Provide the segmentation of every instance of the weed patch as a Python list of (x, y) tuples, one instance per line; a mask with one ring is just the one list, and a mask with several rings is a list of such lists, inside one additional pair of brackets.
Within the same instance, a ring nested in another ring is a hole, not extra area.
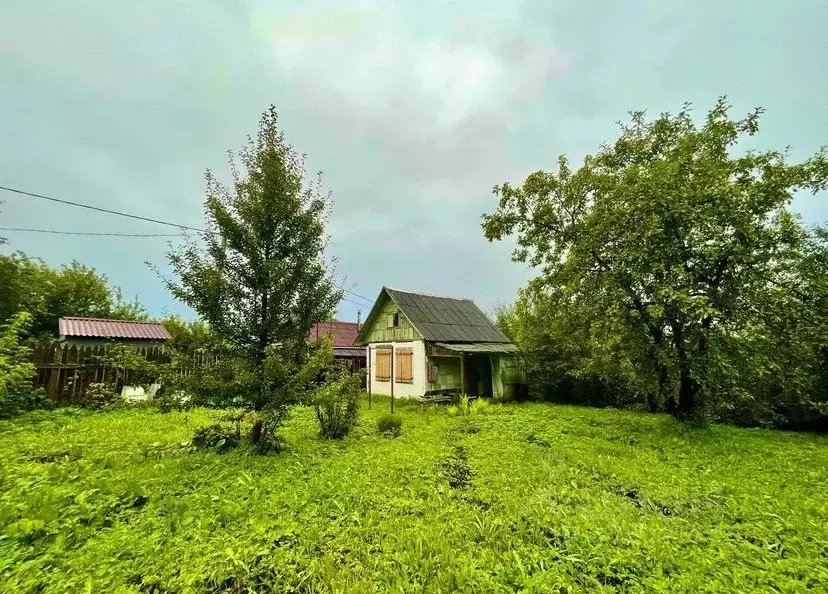
[(471, 488), (473, 475), (468, 463), (467, 453), (464, 446), (456, 446), (452, 454), (444, 459), (440, 465), (441, 474), (452, 489), (467, 489)]

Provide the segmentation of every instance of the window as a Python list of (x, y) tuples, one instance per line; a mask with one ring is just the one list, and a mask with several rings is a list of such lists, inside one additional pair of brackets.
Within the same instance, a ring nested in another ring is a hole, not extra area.
[(390, 381), (391, 377), (391, 351), (389, 348), (375, 349), (375, 381)]
[(399, 312), (394, 312), (396, 313), (388, 314), (387, 319), (387, 328), (395, 328), (399, 326)]
[(400, 348), (396, 350), (395, 373), (395, 382), (400, 383), (413, 383), (413, 350), (410, 348)]

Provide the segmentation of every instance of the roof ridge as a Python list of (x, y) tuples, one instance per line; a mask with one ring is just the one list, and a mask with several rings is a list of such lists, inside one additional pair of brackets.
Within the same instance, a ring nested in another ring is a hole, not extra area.
[(457, 297), (439, 294), (405, 290), (386, 286), (385, 289), (401, 293), (431, 297), (449, 299), (460, 301), (474, 302), (471, 298)]
[(145, 320), (131, 320), (108, 318), (87, 317), (77, 316), (62, 316), (59, 320), (81, 320), (103, 322), (112, 322), (123, 323), (157, 325), (163, 325), (163, 322), (159, 321)]

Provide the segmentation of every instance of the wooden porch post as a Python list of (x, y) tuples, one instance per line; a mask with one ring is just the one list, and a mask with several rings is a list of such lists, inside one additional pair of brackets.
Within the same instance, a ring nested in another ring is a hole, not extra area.
[(464, 353), (460, 352), (460, 394), (461, 396), (466, 393), (465, 386), (465, 380), (464, 357), (465, 359)]
[(372, 388), (371, 383), (372, 379), (371, 362), (371, 350), (370, 343), (367, 347), (367, 371), (366, 378), (368, 390), (368, 408), (371, 409), (372, 399)]
[(391, 389), (390, 393), (391, 397), (391, 413), (393, 416), (395, 410), (394, 393), (395, 374), (394, 369), (394, 346), (392, 342), (391, 346), (391, 350), (390, 375)]

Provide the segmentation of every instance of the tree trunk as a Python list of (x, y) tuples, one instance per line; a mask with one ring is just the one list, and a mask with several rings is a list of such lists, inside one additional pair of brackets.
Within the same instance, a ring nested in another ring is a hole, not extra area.
[(679, 366), (679, 393), (678, 402), (674, 414), (677, 418), (684, 419), (692, 418), (696, 412), (699, 400), (700, 385), (693, 376), (684, 338), (684, 329), (680, 323), (675, 322), (671, 324), (673, 331), (673, 338), (676, 349)]
[(688, 419), (694, 417), (697, 410), (700, 388), (699, 383), (691, 376), (689, 366), (684, 362), (680, 362), (680, 374), (679, 397), (675, 415), (681, 419)]

